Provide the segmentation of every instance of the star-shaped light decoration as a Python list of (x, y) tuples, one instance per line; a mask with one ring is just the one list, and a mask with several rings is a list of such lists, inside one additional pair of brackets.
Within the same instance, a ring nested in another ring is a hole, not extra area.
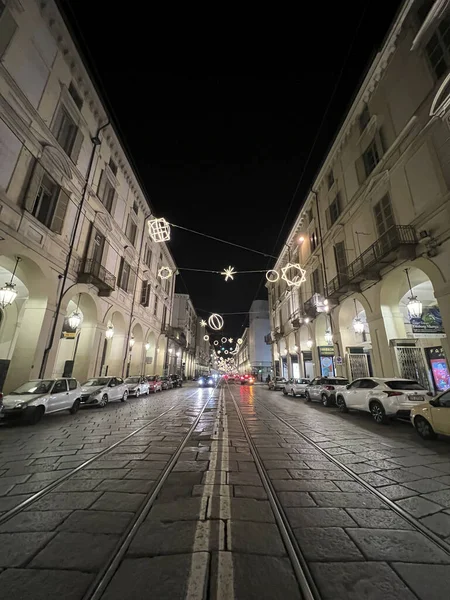
[[(293, 286), (300, 287), (302, 283), (306, 281), (306, 270), (302, 268), (298, 263), (292, 264), (294, 263), (289, 263), (281, 269), (282, 273), (281, 279), (285, 280), (289, 288)], [(291, 280), (287, 274), (291, 269), (295, 269), (297, 272)]]
[(173, 275), (173, 272), (171, 268), (167, 266), (163, 266), (159, 269), (158, 273), (158, 277), (163, 280), (168, 279)]
[(225, 280), (226, 282), (229, 278), (233, 281), (234, 277), (235, 272), (234, 267), (229, 266), (228, 268), (224, 269), (225, 270), (220, 273), (225, 276)]
[(200, 323), (201, 326), (204, 327), (208, 324), (206, 322), (203, 318)]
[(233, 338), (229, 338), (228, 341), (230, 343), (232, 343), (233, 342)]

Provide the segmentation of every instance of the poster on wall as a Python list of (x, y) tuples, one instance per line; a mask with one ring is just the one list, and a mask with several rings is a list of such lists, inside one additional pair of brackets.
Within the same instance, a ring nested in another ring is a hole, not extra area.
[(410, 317), (410, 322), (414, 338), (415, 337), (446, 337), (443, 326), (442, 319), (439, 307), (435, 306), (431, 306), (423, 308), (421, 317)]

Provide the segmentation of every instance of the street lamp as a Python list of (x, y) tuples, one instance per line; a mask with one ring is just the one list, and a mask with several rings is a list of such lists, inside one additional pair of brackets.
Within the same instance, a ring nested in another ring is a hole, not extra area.
[(418, 296), (413, 295), (411, 284), (409, 276), (409, 271), (408, 267), (405, 271), (408, 282), (409, 287), (411, 296), (408, 298), (407, 309), (410, 317), (415, 318), (419, 318), (422, 316), (422, 312), (423, 306), (421, 301), (416, 297)]
[(146, 352), (147, 350), (147, 353), (150, 348), (150, 343), (146, 343), (145, 346)]
[(68, 322), (71, 329), (76, 330), (80, 325), (82, 321), (82, 315), (80, 311), (79, 310), (79, 305), (81, 294), (79, 294), (78, 302), (77, 305), (76, 310), (72, 312), (72, 313), (68, 318)]
[(5, 284), (0, 290), (0, 305), (3, 310), (9, 305), (13, 303), (17, 296), (17, 293), (15, 289), (15, 285), (13, 281), (18, 264), (21, 260), (20, 257), (16, 257), (16, 263), (14, 269), (12, 273), (11, 280), (10, 282)]
[(331, 332), (330, 329), (327, 329), (324, 336), (325, 340), (328, 345), (331, 345), (333, 340), (333, 337)]
[(133, 336), (132, 336), (129, 341), (129, 344), (130, 350), (132, 349), (135, 343), (135, 340)]
[(359, 318), (357, 310), (356, 299), (354, 299), (355, 313), (355, 318), (353, 322), (353, 326), (355, 334), (363, 334), (365, 326), (361, 319)]
[(107, 340), (111, 340), (114, 335), (114, 329), (113, 325), (109, 325), (105, 333), (105, 336)]
[(312, 348), (313, 344), (313, 342), (311, 338), (309, 338), (306, 343), (307, 347), (310, 349)]

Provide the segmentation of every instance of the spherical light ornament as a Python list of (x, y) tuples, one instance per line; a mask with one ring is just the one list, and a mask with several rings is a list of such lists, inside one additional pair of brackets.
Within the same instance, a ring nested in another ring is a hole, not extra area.
[(163, 266), (159, 269), (158, 273), (158, 277), (163, 280), (169, 279), (173, 274), (173, 272), (171, 268), (167, 266)]
[(208, 319), (208, 324), (211, 328), (212, 329), (217, 331), (221, 329), (222, 329), (223, 325), (224, 325), (224, 321), (222, 316), (216, 313), (212, 313)]
[(114, 327), (111, 325), (109, 325), (105, 333), (105, 335), (106, 339), (111, 340), (114, 335)]
[(168, 222), (163, 218), (156, 219), (150, 220), (148, 222), (149, 235), (153, 241), (158, 243), (170, 240), (170, 226)]
[(213, 344), (216, 346), (218, 346), (219, 343), (218, 340), (214, 340)]
[(71, 329), (76, 330), (81, 325), (82, 319), (82, 314), (78, 311), (74, 311), (68, 318), (68, 322)]
[(273, 283), (277, 282), (278, 281), (280, 276), (278, 272), (275, 270), (271, 269), (266, 272), (266, 278), (268, 282)]
[(243, 343), (243, 339), (242, 338), (238, 338), (237, 340), (237, 344), (241, 345)]
[(221, 350), (219, 350), (218, 349), (217, 354), (221, 354)]
[(227, 338), (226, 337), (222, 337), (221, 339), (221, 343), (225, 343), (227, 342)]
[(17, 292), (15, 290), (15, 284), (11, 283), (6, 283), (0, 290), (0, 304), (1, 308), (5, 309), (9, 305), (13, 303), (17, 296)]
[(203, 337), (204, 342), (205, 341), (209, 341), (209, 335), (205, 334)]

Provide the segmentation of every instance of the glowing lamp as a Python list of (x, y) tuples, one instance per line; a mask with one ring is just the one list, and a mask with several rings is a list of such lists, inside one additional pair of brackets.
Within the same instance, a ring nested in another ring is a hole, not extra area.
[(131, 337), (129, 341), (129, 345), (130, 349), (133, 348), (134, 344), (135, 344), (135, 340), (134, 337)]
[(70, 327), (75, 330), (79, 327), (82, 321), (82, 316), (80, 312), (78, 311), (74, 311), (68, 318), (68, 322)]
[(17, 292), (15, 290), (15, 284), (11, 283), (6, 283), (0, 290), (0, 304), (1, 308), (5, 309), (9, 305), (13, 303), (17, 296)]
[(365, 328), (364, 324), (359, 317), (356, 317), (353, 322), (353, 328), (355, 333), (357, 334), (361, 334), (364, 332), (364, 328)]
[(415, 296), (411, 296), (408, 301), (407, 305), (407, 309), (410, 316), (410, 317), (415, 318), (420, 318), (422, 315), (423, 306), (421, 301)]
[(106, 339), (111, 340), (114, 335), (114, 328), (111, 324), (107, 329), (105, 333), (105, 335)]
[(332, 344), (333, 338), (332, 334), (330, 330), (327, 330), (325, 333), (324, 337), (327, 344), (330, 345)]
[(307, 347), (310, 349), (312, 348), (313, 344), (313, 343), (312, 339), (308, 339), (306, 343)]

